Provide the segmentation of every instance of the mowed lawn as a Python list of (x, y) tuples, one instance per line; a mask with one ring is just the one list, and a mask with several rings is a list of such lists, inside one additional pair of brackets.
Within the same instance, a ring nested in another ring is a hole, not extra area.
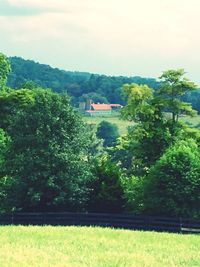
[(60, 227), (46, 226), (42, 227), (36, 226), (0, 226), (0, 267), (22, 267), (26, 266), (35, 267), (45, 266), (60, 267), (79, 267), (83, 266), (92, 267), (122, 267), (126, 266), (131, 267), (137, 267), (148, 266), (155, 267), (160, 266), (164, 267), (187, 266), (200, 266), (200, 235), (178, 234), (167, 233), (145, 232), (92, 227)]

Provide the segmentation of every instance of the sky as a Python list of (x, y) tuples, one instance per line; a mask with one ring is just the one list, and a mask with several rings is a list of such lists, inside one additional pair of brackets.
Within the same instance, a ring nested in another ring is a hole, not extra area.
[(159, 77), (163, 71), (169, 69), (184, 68), (187, 74), (186, 76), (200, 85), (200, 0), (194, 0), (44, 0), (0, 0), (0, 51), (9, 56), (19, 56), (66, 70), (77, 71), (86, 71), (99, 74), (132, 76)]

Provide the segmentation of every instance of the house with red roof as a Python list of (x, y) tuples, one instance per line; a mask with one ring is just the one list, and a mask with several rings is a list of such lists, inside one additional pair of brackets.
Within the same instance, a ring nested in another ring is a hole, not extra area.
[(92, 103), (92, 100), (89, 100), (85, 103), (80, 103), (80, 105), (78, 105), (82, 108), (82, 112), (84, 109), (84, 113), (89, 116), (102, 116), (106, 115), (106, 116), (110, 115), (114, 112), (119, 111), (122, 107), (122, 105), (118, 104), (104, 104), (96, 103), (98, 104)]

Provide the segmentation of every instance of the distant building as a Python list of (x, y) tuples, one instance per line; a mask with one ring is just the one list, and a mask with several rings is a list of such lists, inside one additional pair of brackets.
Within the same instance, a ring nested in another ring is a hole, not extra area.
[(93, 103), (91, 99), (89, 99), (85, 102), (87, 103), (83, 102), (79, 104), (79, 110), (83, 113), (89, 116), (99, 116), (110, 115), (114, 112), (119, 111), (122, 107), (122, 105), (118, 104), (104, 104), (96, 103), (98, 104)]
[(121, 109), (122, 107), (122, 105), (118, 104), (110, 104), (112, 110), (117, 110), (117, 111)]
[(86, 110), (86, 113), (89, 113), (91, 117), (92, 116), (98, 116), (107, 115), (111, 115), (112, 111), (111, 106), (108, 104), (91, 104), (91, 108), (90, 110)]

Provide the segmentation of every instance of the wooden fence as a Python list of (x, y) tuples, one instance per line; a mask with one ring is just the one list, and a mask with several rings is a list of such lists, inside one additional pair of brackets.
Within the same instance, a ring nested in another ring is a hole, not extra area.
[(153, 216), (128, 215), (126, 214), (88, 213), (73, 213), (69, 212), (59, 213), (30, 213), (22, 213), (4, 214), (0, 214), (0, 225), (58, 225), (67, 226), (71, 225), (82, 226), (98, 226), (129, 229), (145, 230), (164, 231), (171, 232), (196, 233), (200, 233), (200, 221), (190, 220), (192, 219), (174, 218), (168, 218)]

